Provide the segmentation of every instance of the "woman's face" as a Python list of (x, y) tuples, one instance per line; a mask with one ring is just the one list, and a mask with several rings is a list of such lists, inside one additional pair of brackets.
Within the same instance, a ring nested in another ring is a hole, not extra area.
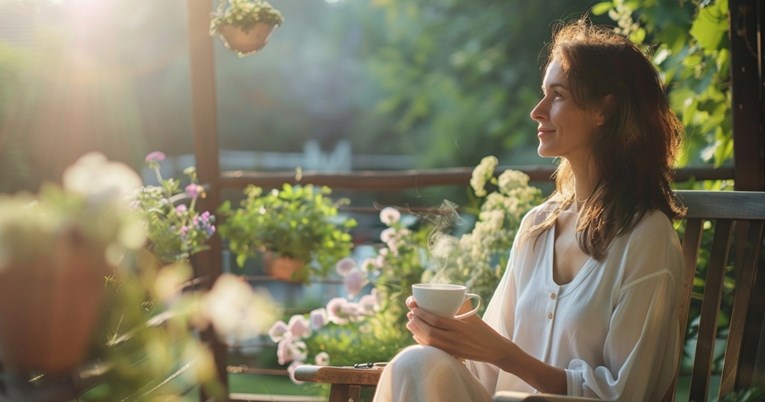
[(572, 164), (586, 163), (591, 152), (596, 129), (602, 122), (602, 115), (598, 110), (580, 108), (573, 99), (568, 80), (557, 60), (553, 60), (547, 67), (542, 86), (544, 96), (530, 113), (531, 118), (538, 123), (538, 137), (539, 141), (538, 154), (543, 157), (560, 157), (565, 158)]

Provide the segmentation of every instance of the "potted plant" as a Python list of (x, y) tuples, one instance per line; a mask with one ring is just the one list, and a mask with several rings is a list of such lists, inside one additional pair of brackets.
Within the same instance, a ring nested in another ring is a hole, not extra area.
[(91, 343), (101, 310), (106, 276), (112, 272), (114, 262), (128, 250), (141, 248), (144, 240), (140, 224), (123, 199), (142, 183), (137, 175), (125, 165), (107, 161), (101, 154), (88, 154), (64, 172), (63, 187), (53, 184), (45, 185), (38, 195), (22, 194), (0, 197), (0, 279), (0, 355), (7, 370), (22, 372), (29, 370), (51, 373), (66, 372), (82, 362)]
[(196, 169), (192, 166), (183, 170), (189, 182), (182, 189), (180, 180), (173, 178), (164, 178), (160, 171), (160, 164), (165, 158), (164, 153), (157, 151), (148, 154), (145, 159), (146, 164), (154, 173), (159, 185), (144, 185), (134, 195), (132, 203), (144, 221), (148, 238), (147, 247), (162, 265), (178, 262), (187, 262), (191, 256), (208, 248), (207, 242), (215, 232), (215, 217), (208, 211), (198, 211), (196, 207), (198, 198), (205, 198), (205, 190), (197, 181)]
[(241, 56), (253, 53), (263, 48), (268, 42), (273, 31), (283, 23), (284, 19), (281, 13), (265, 0), (220, 0), (218, 8), (211, 21), (210, 30), (211, 35), (219, 35), (226, 47), (236, 52)]
[[(317, 188), (312, 185), (296, 185), (284, 184), (282, 188), (264, 192), (262, 188), (252, 185), (244, 189), (245, 198), (238, 209), (232, 209), (230, 202), (226, 201), (217, 212), (224, 220), (219, 226), (221, 238), (228, 241), (229, 248), (237, 257), (237, 265), (243, 266), (247, 258), (256, 255), (263, 255), (266, 268), (275, 278), (293, 282), (304, 282), (311, 274), (325, 277), (336, 262), (350, 254), (353, 245), (349, 230), (357, 225), (353, 218), (345, 219), (338, 215), (338, 205), (349, 202), (345, 198), (334, 203), (328, 196), (332, 192), (328, 186)], [(273, 266), (269, 266), (269, 262), (286, 265), (286, 273)]]

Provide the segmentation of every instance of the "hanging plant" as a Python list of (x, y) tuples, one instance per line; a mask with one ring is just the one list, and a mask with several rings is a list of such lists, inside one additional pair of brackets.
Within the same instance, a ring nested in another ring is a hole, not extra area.
[(284, 19), (281, 13), (265, 0), (221, 0), (217, 10), (211, 21), (210, 30), (210, 35), (219, 35), (225, 46), (241, 56), (252, 54), (262, 49), (268, 42), (273, 31), (283, 23)]

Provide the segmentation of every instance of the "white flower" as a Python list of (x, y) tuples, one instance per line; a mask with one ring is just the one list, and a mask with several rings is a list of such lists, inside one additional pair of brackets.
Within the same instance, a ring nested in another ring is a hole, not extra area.
[(205, 296), (203, 302), (203, 311), (219, 336), (239, 340), (250, 339), (264, 332), (269, 323), (275, 319), (276, 305), (267, 293), (254, 292), (250, 285), (234, 274), (222, 274), (216, 281), (212, 288)]
[(343, 298), (339, 297), (335, 297), (330, 300), (327, 304), (326, 309), (328, 318), (330, 322), (337, 324), (343, 324), (347, 323), (344, 313), (344, 307), (348, 302)]
[(386, 207), (381, 210), (380, 215), (380, 221), (388, 226), (391, 226), (395, 224), (400, 220), (401, 216), (400, 212), (396, 209), (391, 207)]
[(486, 195), (485, 184), (493, 175), (498, 163), (498, 159), (495, 157), (490, 155), (483, 158), (479, 164), (474, 168), (470, 180), (470, 184), (477, 196), (482, 197)]
[(329, 365), (330, 361), (329, 354), (326, 352), (319, 352), (315, 357), (315, 361), (316, 365), (322, 366), (326, 366)]
[(397, 238), (396, 229), (394, 228), (386, 228), (381, 232), (380, 237), (381, 241), (385, 243), (388, 245), (393, 242)]
[(129, 167), (122, 163), (108, 161), (103, 154), (93, 152), (85, 155), (80, 158), (71, 166), (65, 169), (62, 179), (63, 186), (66, 190), (85, 195), (90, 201), (99, 202), (118, 200), (126, 200), (142, 186), (142, 179)]

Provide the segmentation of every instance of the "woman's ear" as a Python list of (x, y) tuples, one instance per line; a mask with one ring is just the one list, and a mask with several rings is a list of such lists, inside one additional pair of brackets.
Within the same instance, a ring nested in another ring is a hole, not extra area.
[(596, 108), (594, 118), (594, 123), (596, 127), (600, 127), (604, 124), (606, 119), (611, 115), (614, 105), (614, 99), (613, 95), (609, 94), (609, 95), (604, 96), (599, 104)]

